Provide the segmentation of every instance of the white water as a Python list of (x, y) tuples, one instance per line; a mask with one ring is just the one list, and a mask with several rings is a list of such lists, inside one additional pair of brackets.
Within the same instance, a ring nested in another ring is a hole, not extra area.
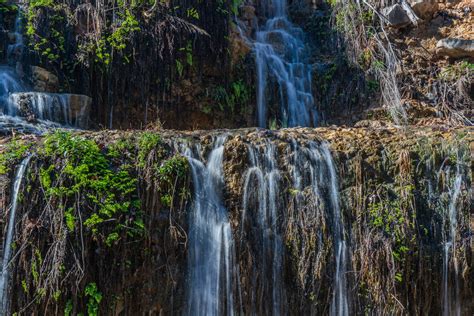
[[(349, 266), (348, 250), (345, 238), (345, 231), (341, 214), (338, 181), (333, 159), (326, 143), (319, 145), (312, 143), (304, 147), (294, 142), (292, 144), (293, 157), (290, 168), (294, 188), (299, 192), (303, 190), (305, 186), (310, 185), (315, 196), (318, 196), (322, 200), (327, 199), (327, 215), (332, 224), (332, 233), (333, 237), (335, 269), (333, 284), (333, 292), (330, 310), (330, 315), (336, 315), (345, 316), (350, 314), (348, 298), (347, 279), (347, 270)], [(327, 192), (326, 196), (324, 196), (324, 192)]]
[[(443, 316), (456, 315), (461, 315), (461, 305), (459, 299), (459, 268), (458, 259), (456, 253), (457, 248), (456, 241), (458, 232), (457, 227), (458, 219), (457, 204), (461, 191), (462, 179), (462, 175), (459, 164), (456, 166), (456, 175), (452, 186), (449, 190), (449, 203), (445, 220), (448, 222), (449, 230), (444, 227), (445, 231), (445, 237), (443, 259), (443, 287), (442, 291), (443, 295)], [(451, 274), (453, 277), (449, 278)]]
[(269, 119), (268, 110), (270, 100), (266, 97), (270, 94), (277, 95), (271, 92), (273, 82), (277, 84), (280, 109), (282, 116), (278, 118), (283, 126), (317, 126), (317, 113), (314, 107), (314, 100), (311, 89), (311, 67), (306, 62), (304, 36), (304, 32), (289, 21), (286, 10), (286, 0), (265, 0), (265, 7), (268, 19), (263, 27), (257, 31), (256, 39), (253, 45), (256, 56), (257, 82), (257, 97), (258, 125), (265, 128)]
[[(241, 222), (243, 228), (248, 218), (255, 217), (258, 224), (256, 232), (247, 232), (252, 235), (247, 237), (254, 239), (260, 245), (254, 259), (258, 263), (253, 274), (260, 277), (259, 284), (253, 284), (252, 302), (266, 302), (268, 311), (273, 315), (285, 314), (285, 295), (283, 281), (283, 244), (280, 220), (286, 214), (279, 214), (284, 207), (280, 185), (282, 174), (278, 166), (278, 155), (276, 146), (269, 141), (262, 144), (251, 144), (247, 145), (249, 156), (249, 167), (244, 175), (243, 192), (242, 217)], [(334, 259), (335, 267), (333, 283), (333, 292), (330, 310), (330, 315), (349, 315), (349, 308), (347, 282), (347, 271), (349, 264), (349, 252), (345, 238), (344, 227), (340, 207), (337, 177), (333, 160), (326, 144), (319, 145), (312, 143), (301, 145), (294, 140), (289, 147), (288, 165), (294, 189), (298, 195), (297, 209), (303, 207), (302, 193), (308, 187), (323, 203), (326, 213), (326, 217), (330, 220), (334, 247)], [(250, 314), (259, 313), (253, 306)]]
[(20, 8), (15, 23), (15, 29), (13, 34), (15, 42), (9, 45), (8, 44), (7, 55), (9, 65), (14, 65), (14, 67), (6, 66), (0, 66), (0, 132), (8, 133), (12, 130), (25, 133), (30, 133), (41, 134), (47, 130), (52, 128), (65, 127), (82, 127), (87, 125), (87, 110), (88, 104), (82, 104), (82, 109), (76, 109), (77, 113), (72, 113), (71, 108), (71, 95), (67, 94), (60, 94), (37, 92), (26, 92), (28, 89), (17, 73), (22, 73), (21, 60), (24, 45), (22, 33), (22, 23), (21, 10)]
[(51, 122), (53, 127), (60, 124), (67, 127), (81, 127), (80, 123), (86, 120), (86, 116), (88, 104), (83, 102), (78, 113), (73, 113), (71, 107), (71, 94), (61, 94), (34, 92), (29, 92), (25, 93), (11, 93), (8, 100), (10, 105), (7, 114), (13, 116), (17, 116), (20, 111), (20, 104), (24, 102), (28, 103), (28, 110), (32, 112), (37, 120), (44, 122)]
[(222, 189), (224, 185), (223, 170), (222, 164), (225, 138), (220, 136), (214, 143), (214, 147), (208, 158), (207, 164), (203, 163), (203, 159), (188, 148), (185, 152), (188, 158), (192, 171), (194, 190), (194, 202), (189, 221), (188, 286), (187, 293), (187, 315), (234, 315), (233, 282), (234, 262), (233, 255), (233, 241), (231, 228), (226, 209), (223, 204), (222, 195)]
[[(282, 302), (283, 290), (282, 279), (283, 257), (283, 244), (281, 235), (279, 231), (278, 218), (279, 217), (278, 210), (279, 204), (278, 199), (280, 192), (279, 188), (280, 172), (277, 167), (276, 154), (276, 149), (274, 145), (270, 143), (266, 143), (263, 147), (263, 152), (259, 152), (255, 146), (248, 146), (250, 163), (250, 166), (245, 175), (244, 186), (242, 223), (245, 223), (246, 212), (257, 213), (259, 229), (261, 234), (260, 238), (262, 241), (262, 252), (258, 260), (261, 264), (261, 274), (263, 278), (269, 277), (270, 279), (264, 281), (264, 292), (272, 298), (271, 307), (272, 315), (278, 315), (282, 314)], [(249, 200), (251, 195), (255, 197), (258, 202), (258, 209), (250, 209)], [(271, 271), (267, 271), (267, 266), (271, 266)]]
[(15, 43), (10, 45), (8, 45), (7, 52), (7, 56), (8, 60), (12, 62), (16, 62), (20, 59), (23, 52), (24, 44), (22, 32), (22, 16), (20, 8), (19, 7), (17, 16), (15, 22), (15, 26), (13, 35), (15, 38)]
[(3, 247), (3, 251), (2, 268), (0, 278), (0, 316), (6, 315), (7, 313), (9, 298), (8, 299), (9, 268), (11, 257), (12, 245), (12, 241), (14, 233), (15, 221), (16, 213), (18, 205), (18, 197), (20, 188), (31, 156), (29, 156), (22, 161), (17, 170), (13, 186), (12, 197), (7, 231)]

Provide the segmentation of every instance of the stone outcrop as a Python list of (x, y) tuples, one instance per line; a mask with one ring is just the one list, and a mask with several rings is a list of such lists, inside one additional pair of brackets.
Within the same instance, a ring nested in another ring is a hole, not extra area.
[(58, 92), (59, 85), (59, 81), (58, 77), (47, 70), (41, 67), (37, 66), (32, 66), (31, 68), (33, 87), (35, 91), (53, 93)]
[(388, 24), (392, 27), (397, 28), (401, 28), (407, 26), (411, 23), (411, 21), (407, 13), (401, 5), (397, 4), (387, 7), (382, 10), (382, 14), (384, 15), (387, 20)]
[(447, 56), (453, 58), (461, 58), (465, 57), (474, 58), (474, 40), (470, 40), (453, 38), (447, 38), (439, 41), (436, 46), (436, 51), (438, 55), (442, 55)]
[(435, 12), (437, 11), (439, 7), (438, 5), (438, 1), (434, 0), (409, 0), (408, 2), (412, 8), (415, 13), (421, 18), (425, 20), (430, 20)]

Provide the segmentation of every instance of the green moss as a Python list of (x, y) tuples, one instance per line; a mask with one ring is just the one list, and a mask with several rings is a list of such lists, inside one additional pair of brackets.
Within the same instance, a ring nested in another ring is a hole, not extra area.
[(11, 170), (12, 166), (18, 163), (18, 161), (25, 157), (26, 154), (31, 147), (31, 143), (27, 143), (26, 141), (20, 140), (14, 137), (13, 137), (11, 141), (7, 144), (4, 151), (0, 155), (0, 175), (8, 174)]
[[(42, 159), (53, 163), (49, 166), (41, 169), (40, 174), (41, 183), (47, 195), (59, 201), (67, 201), (82, 194), (82, 207), (63, 205), (65, 209), (65, 220), (69, 230), (73, 231), (76, 224), (76, 212), (87, 213), (80, 216), (86, 220), (82, 223), (96, 235), (100, 226), (106, 221), (117, 223), (114, 228), (112, 234), (118, 233), (124, 229), (136, 232), (136, 225), (125, 225), (122, 221), (126, 220), (128, 215), (134, 214), (134, 221), (141, 222), (140, 205), (137, 192), (137, 178), (130, 173), (127, 167), (119, 166), (113, 166), (105, 154), (94, 141), (66, 132), (57, 132), (45, 137), (43, 148), (39, 150)], [(60, 164), (56, 163), (60, 159)]]

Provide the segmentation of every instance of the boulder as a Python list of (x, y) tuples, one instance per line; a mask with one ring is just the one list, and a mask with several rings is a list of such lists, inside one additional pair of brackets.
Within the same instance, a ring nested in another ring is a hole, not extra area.
[(417, 16), (425, 20), (430, 20), (435, 12), (437, 12), (438, 8), (439, 8), (438, 3), (436, 0), (408, 0), (408, 2)]
[(474, 40), (459, 39), (453, 38), (446, 38), (439, 41), (436, 46), (436, 54), (441, 55), (447, 56), (453, 58), (461, 58), (465, 57), (474, 58)]
[(240, 18), (243, 20), (252, 20), (256, 18), (255, 10), (256, 12), (256, 10), (254, 6), (249, 5), (245, 5), (240, 8), (241, 14)]
[(407, 26), (411, 23), (411, 21), (407, 13), (400, 4), (396, 4), (389, 7), (387, 7), (382, 10), (382, 14), (384, 15), (387, 20), (388, 24), (392, 27), (397, 28), (401, 28)]
[(58, 77), (47, 70), (41, 67), (36, 66), (32, 66), (31, 69), (33, 85), (35, 91), (42, 92), (48, 92), (53, 93), (58, 91), (59, 85), (59, 81)]

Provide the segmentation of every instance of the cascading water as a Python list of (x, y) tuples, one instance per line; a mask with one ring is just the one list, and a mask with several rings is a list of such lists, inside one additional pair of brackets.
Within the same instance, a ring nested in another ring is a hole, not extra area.
[[(263, 148), (263, 153), (258, 152), (257, 148), (252, 146), (248, 147), (249, 152), (250, 166), (246, 173), (244, 184), (243, 207), (243, 223), (245, 220), (246, 213), (250, 211), (257, 214), (262, 248), (261, 258), (259, 259), (262, 277), (272, 281), (264, 283), (263, 295), (272, 298), (272, 315), (278, 315), (283, 314), (282, 305), (283, 288), (282, 281), (283, 255), (283, 244), (278, 223), (279, 214), (278, 214), (280, 203), (278, 202), (280, 173), (278, 169), (276, 158), (276, 150), (274, 145), (267, 143)], [(257, 210), (250, 210), (249, 200), (252, 194), (258, 204)], [(270, 265), (272, 269), (267, 269)], [(256, 184), (257, 190), (254, 189)]]
[(222, 199), (222, 191), (224, 180), (222, 163), (224, 149), (225, 135), (215, 139), (214, 147), (208, 158), (207, 164), (203, 163), (201, 158), (188, 148), (185, 152), (192, 170), (192, 175), (194, 187), (194, 202), (189, 221), (188, 281), (187, 298), (187, 315), (234, 315), (233, 282), (233, 241), (231, 228), (227, 212)]
[[(449, 204), (447, 210), (446, 209), (445, 221), (448, 227), (444, 227), (444, 238), (443, 269), (443, 287), (442, 291), (443, 295), (443, 315), (447, 316), (450, 315), (461, 315), (461, 307), (459, 299), (459, 269), (458, 260), (456, 252), (457, 248), (456, 241), (458, 234), (457, 225), (458, 219), (457, 204), (461, 191), (461, 186), (463, 182), (461, 169), (459, 163), (456, 165), (456, 173), (452, 185), (449, 189)], [(449, 178), (449, 170), (448, 172), (448, 180)], [(451, 278), (451, 287), (450, 284), (450, 280)]]
[(314, 107), (314, 100), (311, 90), (311, 67), (306, 62), (304, 36), (304, 32), (289, 21), (286, 10), (286, 0), (265, 0), (264, 4), (268, 19), (263, 27), (257, 31), (254, 49), (256, 55), (258, 123), (259, 127), (266, 127), (268, 120), (269, 92), (272, 82), (277, 82), (281, 116), (280, 119), (282, 126), (317, 126), (317, 113)]
[[(255, 306), (261, 304), (263, 299), (266, 304), (271, 306), (271, 315), (285, 314), (286, 305), (283, 278), (284, 255), (283, 230), (286, 214), (281, 212), (285, 207), (284, 200), (280, 187), (284, 166), (278, 167), (276, 146), (269, 141), (262, 144), (248, 144), (249, 167), (245, 173), (243, 182), (242, 229), (246, 228), (247, 232), (240, 231), (241, 236), (247, 234), (247, 239), (258, 240), (259, 248), (253, 252), (254, 259), (257, 263), (251, 268), (255, 271), (248, 277), (258, 279), (252, 284), (251, 314), (266, 313)], [(293, 140), (288, 148), (288, 170), (296, 197), (296, 212), (301, 212), (305, 209), (314, 214), (320, 205), (305, 205), (303, 192), (311, 191), (321, 201), (325, 201), (324, 205), (325, 215), (332, 224), (333, 248), (335, 267), (331, 308), (331, 315), (349, 315), (349, 307), (347, 285), (348, 252), (340, 206), (337, 178), (334, 163), (329, 149), (325, 143), (319, 145), (312, 143), (301, 145)], [(247, 224), (252, 222), (258, 222), (258, 227)], [(308, 218), (315, 215), (307, 214)], [(271, 299), (271, 304), (267, 303)]]
[[(291, 168), (294, 188), (300, 193), (303, 189), (303, 185), (310, 185), (314, 195), (319, 197), (321, 200), (328, 199), (327, 214), (332, 223), (333, 231), (334, 256), (336, 265), (333, 283), (333, 295), (330, 310), (330, 315), (349, 315), (349, 309), (347, 287), (347, 283), (348, 251), (345, 236), (343, 221), (342, 221), (337, 177), (333, 160), (327, 144), (324, 143), (319, 146), (311, 142), (307, 148), (299, 146), (296, 142), (292, 142), (293, 159)], [(323, 197), (323, 192), (327, 192), (328, 197)], [(305, 175), (305, 170), (310, 173)]]
[(20, 164), (16, 173), (13, 188), (8, 225), (3, 246), (3, 251), (2, 268), (0, 276), (0, 316), (7, 315), (9, 298), (8, 300), (9, 268), (12, 248), (11, 247), (14, 233), (15, 221), (20, 189), (28, 164), (32, 156), (28, 156)]
[[(88, 110), (90, 107), (89, 97), (67, 94), (62, 94), (39, 92), (24, 92), (29, 90), (18, 75), (23, 73), (21, 61), (22, 61), (23, 51), (24, 46), (22, 32), (22, 17), (21, 8), (19, 8), (15, 24), (14, 32), (11, 33), (15, 43), (8, 44), (7, 57), (7, 62), (9, 66), (0, 66), (0, 132), (4, 131), (8, 132), (12, 129), (21, 132), (40, 134), (49, 129), (61, 127), (77, 127), (82, 128), (88, 126)], [(76, 106), (72, 110), (72, 98), (76, 98), (74, 103)], [(82, 102), (78, 102), (78, 98), (82, 98)]]

